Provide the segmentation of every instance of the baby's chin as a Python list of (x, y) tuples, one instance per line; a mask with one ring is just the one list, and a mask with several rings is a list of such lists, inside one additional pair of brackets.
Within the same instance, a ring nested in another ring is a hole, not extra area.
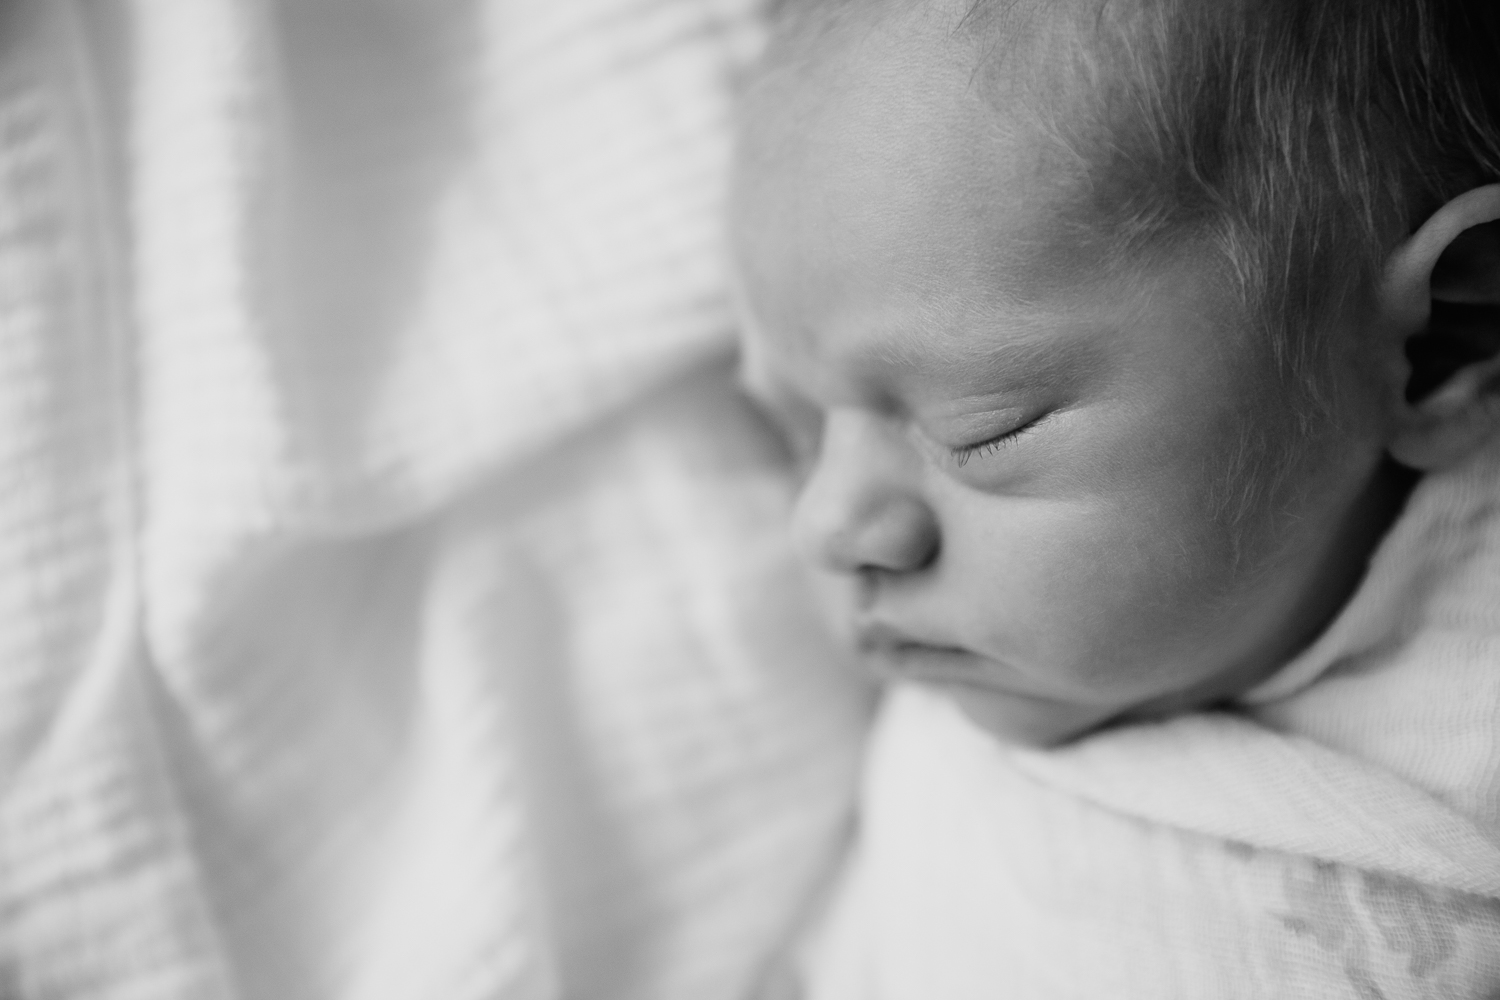
[(1085, 706), (970, 686), (941, 684), (933, 687), (955, 702), (971, 721), (1004, 743), (1018, 747), (1041, 749), (1059, 746), (1093, 731), (1117, 715), (1120, 710), (1111, 707)]

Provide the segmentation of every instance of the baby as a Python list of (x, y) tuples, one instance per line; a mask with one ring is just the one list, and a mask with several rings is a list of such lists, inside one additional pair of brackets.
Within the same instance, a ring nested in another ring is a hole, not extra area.
[[(1096, 775), (1133, 759), (1240, 780), (1233, 748), (1340, 755), (1330, 769), (1380, 755), (1254, 711), (1255, 690), (1272, 690), (1369, 591), (1371, 556), (1414, 514), (1408, 500), (1494, 452), (1500, 422), (1500, 7), (1493, 0), (791, 0), (781, 10), (763, 68), (745, 100), (732, 196), (734, 250), (744, 317), (744, 382), (783, 426), (804, 476), (793, 525), (805, 555), (834, 583), (839, 617), (878, 676), (896, 682), (872, 752), (857, 861), (821, 938), (843, 941), (821, 975), (851, 996), (1342, 996), (1318, 978), (1319, 955), (1350, 997), (1401, 995), (1442, 963), (1389, 943), (1467, 926), (1445, 953), (1444, 991), (1500, 990), (1500, 968), (1474, 943), (1500, 931), (1500, 823), (1470, 811), (1478, 851), (1455, 874), (1429, 877), (1339, 846), (1307, 846), (1218, 819), (1235, 811), (1145, 806), (1109, 845), (1141, 834), (1179, 865), (1244, 863), (1245, 887), (1193, 903), (1235, 925), (1247, 911), (1269, 914), (1267, 957), (1244, 958), (1259, 928), (1201, 939), (1207, 983), (1126, 952), (1096, 980), (1025, 972), (1034, 951), (1056, 967), (1042, 923), (1098, 960), (1119, 942), (1094, 938), (1077, 919), (1028, 913), (1025, 893), (1053, 901), (1084, 862), (1057, 858), (1057, 837), (1005, 841), (1015, 871), (1037, 871), (1026, 849), (1063, 874), (1032, 884), (1018, 874), (999, 880), (1009, 900), (949, 904), (922, 869), (1002, 847), (979, 836), (901, 856), (881, 816), (937, 815), (947, 806), (885, 774), (917, 772), (914, 733), (955, 730), (923, 691), (957, 705), (985, 738), (951, 737), (987, 769), (984, 785), (952, 798), (957, 811), (1032, 769), (999, 809), (1009, 824), (1032, 823), (1021, 797), (1042, 771), (1085, 759)], [(1389, 877), (1452, 917), (1433, 926), (1371, 904), (1332, 930), (1304, 920), (1296, 886), (1321, 905)], [(910, 969), (960, 966), (976, 920), (1006, 925), (1002, 979), (939, 987)], [(919, 915), (903, 930), (877, 899), (890, 868), (908, 865), (913, 894), (891, 902)], [(910, 979), (869, 954), (945, 950), (942, 963), (907, 962)], [(1187, 803), (1197, 786), (1159, 770), (1143, 787)], [(1500, 804), (1498, 750), (1471, 799)], [(1443, 781), (1411, 778), (1402, 788), (1455, 805)], [(1488, 592), (1463, 622), (1489, 643)], [(1224, 978), (1231, 949), (1263, 980)], [(974, 816), (931, 825), (935, 838), (982, 825)], [(1383, 939), (1411, 968), (1371, 965)], [(1076, 822), (1103, 824), (1135, 810), (1129, 801)], [(1500, 688), (1442, 692), (1449, 703), (1500, 694)], [(950, 781), (959, 767), (932, 757), (931, 781)], [(1417, 768), (1366, 767), (1371, 783)]]

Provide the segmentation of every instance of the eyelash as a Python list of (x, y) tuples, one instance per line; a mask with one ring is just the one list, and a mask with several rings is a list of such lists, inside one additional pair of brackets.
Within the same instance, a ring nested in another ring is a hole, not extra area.
[(1023, 433), (1033, 428), (1044, 419), (1045, 415), (990, 439), (970, 445), (949, 449), (957, 467), (962, 468), (973, 458), (991, 455), (1011, 445)]

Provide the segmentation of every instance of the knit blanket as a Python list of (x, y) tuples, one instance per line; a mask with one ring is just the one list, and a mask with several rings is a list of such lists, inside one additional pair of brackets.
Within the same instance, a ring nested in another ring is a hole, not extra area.
[(819, 1000), (1030, 998), (1489, 998), (1500, 994), (1500, 445), (1451, 471), (1425, 478), (1377, 552), (1356, 595), (1316, 643), (1231, 710), (1109, 730), (1053, 752), (1005, 749), (938, 694), (914, 688), (894, 691), (881, 714), (865, 776), (859, 848), (827, 912), (805, 943), (808, 995)]
[(731, 319), (717, 245), (733, 83), (761, 37), (746, 0), (12, 0), (0, 5), (0, 997), (219, 1000), (736, 999), (755, 991), (789, 924), (843, 842), (868, 700), (812, 617), (783, 532), (790, 493), (776, 446), (730, 391)]

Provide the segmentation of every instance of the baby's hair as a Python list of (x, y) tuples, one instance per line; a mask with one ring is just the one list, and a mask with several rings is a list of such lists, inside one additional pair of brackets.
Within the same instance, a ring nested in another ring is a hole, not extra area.
[[(1192, 236), (1217, 248), (1290, 371), (1315, 390), (1324, 339), (1308, 335), (1332, 315), (1347, 315), (1372, 288), (1387, 251), (1445, 201), (1470, 188), (1500, 180), (1500, 4), (1495, 0), (968, 0), (955, 6), (955, 37), (965, 36), (981, 57), (976, 79), (985, 79), (985, 65), (1010, 61), (1036, 22), (1065, 23), (1075, 44), (1027, 62), (1034, 79), (1022, 87), (1056, 127), (1047, 130), (1075, 163), (1073, 191), (1080, 239), (1096, 238), (1111, 260), (1127, 264)], [(817, 58), (818, 38), (847, 21), (915, 7), (933, 0), (783, 0), (773, 5), (772, 69)], [(1014, 87), (997, 101), (1016, 101)]]
[(1191, 229), (1214, 236), (1279, 343), (1307, 363), (1319, 346), (1306, 334), (1333, 312), (1343, 312), (1372, 288), (1388, 251), (1443, 203), (1473, 187), (1500, 180), (1500, 5), (1493, 0), (1106, 0), (1094, 14), (1101, 52), (1114, 82), (1097, 105), (1092, 207), (1129, 246)]

